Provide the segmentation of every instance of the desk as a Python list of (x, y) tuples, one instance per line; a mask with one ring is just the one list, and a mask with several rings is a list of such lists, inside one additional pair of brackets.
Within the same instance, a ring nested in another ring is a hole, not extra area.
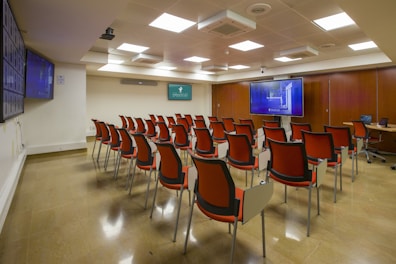
[[(368, 129), (386, 132), (395, 133), (396, 133), (396, 124), (388, 124), (388, 126), (386, 127), (377, 125), (379, 124), (377, 123), (373, 123), (369, 124), (366, 124), (366, 126)], [(344, 125), (353, 126), (353, 123), (351, 122), (343, 122)], [(396, 170), (396, 164), (393, 164), (391, 167), (391, 169)]]
[[(388, 127), (380, 126), (376, 123), (369, 124), (371, 125), (366, 124), (366, 127), (369, 129), (381, 131), (395, 133), (396, 131), (396, 124), (388, 124)], [(351, 122), (343, 122), (344, 125), (353, 126), (353, 123)]]

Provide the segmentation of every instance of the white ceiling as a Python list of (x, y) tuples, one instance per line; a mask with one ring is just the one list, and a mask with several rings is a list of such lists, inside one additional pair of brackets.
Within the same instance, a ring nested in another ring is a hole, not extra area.
[[(55, 62), (86, 64), (88, 74), (120, 77), (169, 80), (170, 79), (186, 80), (192, 82), (220, 82), (249, 79), (271, 76), (280, 76), (346, 69), (382, 67), (396, 64), (396, 35), (391, 31), (396, 24), (396, 0), (383, 0), (375, 2), (368, 0), (185, 0), (41, 0), (8, 0), (23, 34), (26, 46), (42, 54)], [(256, 29), (238, 36), (226, 38), (199, 31), (196, 25), (179, 34), (162, 30), (147, 25), (164, 12), (198, 22), (210, 17), (223, 10), (230, 10), (256, 22)], [(116, 47), (125, 42), (149, 47), (145, 54), (163, 57), (163, 64), (177, 67), (176, 71), (166, 71), (155, 69), (155, 65), (132, 62), (131, 58), (138, 54), (118, 51)], [(357, 24), (340, 29), (326, 32), (313, 24), (311, 20), (337, 13), (346, 11)], [(288, 63), (283, 63), (272, 60), (280, 51), (307, 45), (319, 51), (319, 55)], [(229, 66), (237, 64), (249, 65), (250, 69), (241, 71), (231, 70), (218, 72), (214, 75), (196, 74), (204, 66)], [(263, 44), (263, 48), (245, 52), (230, 49), (228, 46), (244, 40), (249, 40)], [(128, 62), (116, 67), (116, 72), (104, 72), (96, 70), (106, 64), (109, 57), (124, 58)], [(247, 8), (256, 3), (268, 3), (272, 8), (268, 13), (257, 16), (248, 15)], [(366, 51), (354, 52), (346, 45), (361, 42), (372, 39), (379, 47)], [(108, 26), (114, 28), (114, 40), (98, 39)], [(191, 56), (198, 56), (210, 58), (208, 62), (197, 64), (182, 60)], [(263, 74), (260, 70), (263, 65), (266, 69)]]

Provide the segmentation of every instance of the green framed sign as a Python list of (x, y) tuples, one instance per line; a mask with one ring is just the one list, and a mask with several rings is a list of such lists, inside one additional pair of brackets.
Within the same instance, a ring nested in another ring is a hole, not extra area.
[(179, 84), (169, 83), (168, 86), (168, 100), (192, 100), (192, 85), (190, 84)]

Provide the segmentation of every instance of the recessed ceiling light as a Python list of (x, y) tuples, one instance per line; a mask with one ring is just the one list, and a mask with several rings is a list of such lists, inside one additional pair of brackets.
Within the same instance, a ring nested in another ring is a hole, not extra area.
[(278, 57), (273, 59), (281, 62), (289, 62), (297, 60), (299, 60), (302, 58), (294, 58), (294, 59), (287, 57)]
[(243, 51), (247, 51), (263, 47), (265, 46), (261, 44), (259, 44), (248, 40), (246, 41), (231, 45), (228, 47)]
[(330, 16), (314, 20), (315, 25), (316, 24), (325, 30), (328, 31), (339, 28), (351, 25), (356, 23), (344, 12)]
[(348, 45), (348, 46), (355, 51), (360, 50), (368, 49), (372, 48), (376, 48), (378, 46), (372, 41), (368, 41), (366, 42), (359, 43)]
[(196, 62), (198, 63), (208, 61), (211, 59), (195, 56), (191, 56), (193, 57), (186, 58), (183, 60), (187, 61)]
[(124, 43), (117, 48), (117, 49), (131, 52), (140, 53), (150, 48), (148, 48), (148, 47), (136, 45), (132, 44)]
[(196, 22), (188, 20), (175, 16), (165, 13), (164, 13), (148, 25), (150, 25), (150, 26), (178, 33), (190, 27), (195, 24), (196, 24)]
[(229, 68), (238, 70), (250, 68), (249, 66), (243, 65), (235, 65), (227, 67)]

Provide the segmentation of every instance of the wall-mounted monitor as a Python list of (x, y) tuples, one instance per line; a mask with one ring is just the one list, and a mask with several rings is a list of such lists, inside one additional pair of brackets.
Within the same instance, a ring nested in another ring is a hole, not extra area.
[(252, 114), (278, 116), (285, 116), (304, 117), (304, 91), (303, 78), (289, 78), (291, 79), (273, 80), (268, 80), (253, 82), (250, 83), (250, 113)]
[(54, 93), (54, 64), (42, 56), (30, 50), (27, 50), (26, 55), (26, 71), (25, 96), (26, 98), (47, 99), (53, 99)]
[(192, 100), (192, 85), (190, 84), (182, 84), (172, 83), (168, 83), (168, 100)]

